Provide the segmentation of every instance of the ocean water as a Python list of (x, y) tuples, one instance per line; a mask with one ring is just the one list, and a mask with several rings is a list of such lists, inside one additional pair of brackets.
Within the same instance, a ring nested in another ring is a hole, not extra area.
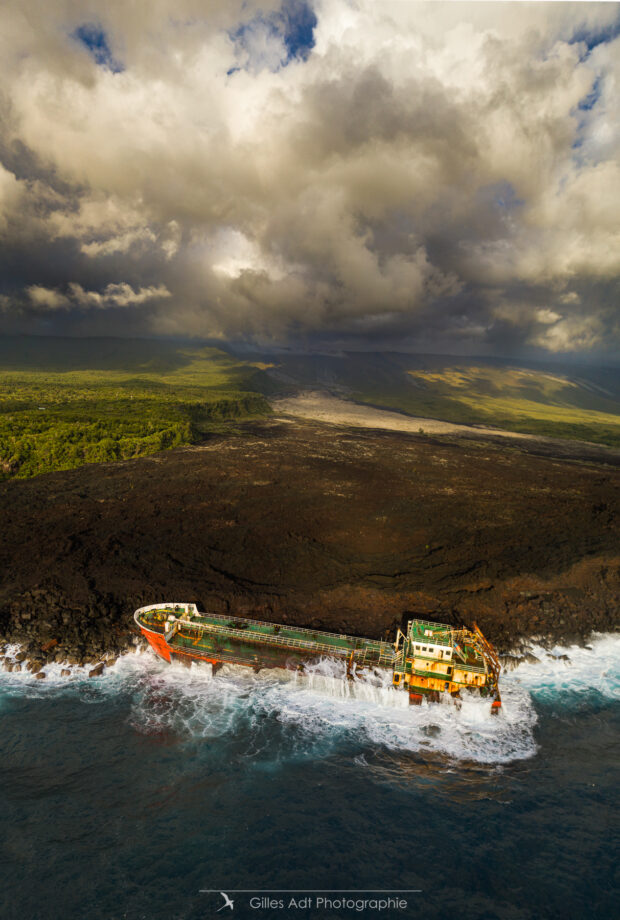
[[(23, 674), (0, 673), (1, 756), (0, 813), (0, 917), (4, 920), (110, 920), (190, 920), (219, 916), (268, 918), (392, 917), (529, 920), (548, 918), (608, 920), (619, 915), (618, 822), (620, 729), (620, 636), (596, 636), (590, 648), (538, 649), (539, 664), (524, 664), (501, 678), (504, 706), (500, 717), (490, 717), (488, 703), (470, 698), (458, 709), (450, 702), (412, 707), (377, 674), (348, 684), (334, 663), (320, 661), (305, 677), (225, 668), (214, 677), (208, 667), (169, 666), (148, 653), (124, 656), (102, 679), (61, 679), (55, 667), (44, 682)], [(234, 902), (234, 911), (225, 906), (222, 891)]]

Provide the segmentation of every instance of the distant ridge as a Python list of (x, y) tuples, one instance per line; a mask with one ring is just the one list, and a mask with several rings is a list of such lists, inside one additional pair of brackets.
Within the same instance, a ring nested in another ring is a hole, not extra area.
[(380, 408), (395, 410), (415, 417), (434, 418), (461, 424), (482, 424), (517, 432), (595, 442), (615, 447), (620, 446), (620, 368), (513, 360), (491, 357), (470, 358), (441, 355), (348, 352), (336, 355), (282, 354), (252, 355), (269, 365), (266, 371), (282, 395), (292, 395), (301, 389), (320, 388), (339, 396)]

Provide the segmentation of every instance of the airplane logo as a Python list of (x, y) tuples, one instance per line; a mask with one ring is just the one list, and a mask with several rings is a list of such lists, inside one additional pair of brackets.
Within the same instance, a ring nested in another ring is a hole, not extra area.
[(223, 897), (225, 902), (216, 912), (218, 912), (225, 908), (230, 907), (231, 911), (234, 910), (234, 903), (225, 892), (220, 892), (221, 896)]

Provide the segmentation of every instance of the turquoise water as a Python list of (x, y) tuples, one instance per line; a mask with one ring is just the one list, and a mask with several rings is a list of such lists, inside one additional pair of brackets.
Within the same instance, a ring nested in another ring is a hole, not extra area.
[[(323, 662), (304, 680), (225, 668), (213, 679), (208, 668), (188, 670), (157, 661), (150, 653), (125, 657), (103, 680), (61, 680), (53, 670), (45, 683), (23, 674), (1, 674), (0, 913), (1, 918), (192, 920), (216, 915), (225, 890), (235, 902), (234, 914), (225, 907), (217, 916), (301, 918), (363, 916), (527, 920), (543, 918), (611, 918), (618, 915), (617, 825), (620, 706), (620, 637), (598, 637), (591, 650), (569, 648), (570, 665), (540, 652), (540, 664), (524, 665), (503, 677), (504, 713), (492, 719), (486, 702), (467, 700), (459, 711), (448, 703), (407, 708), (405, 696), (382, 685), (381, 679), (351, 685), (341, 680), (336, 665)], [(232, 889), (381, 889), (407, 901), (407, 907), (385, 910), (316, 906), (316, 897), (379, 898), (387, 895), (311, 894), (310, 908), (288, 908), (289, 894), (253, 895), (275, 899), (276, 907), (252, 906), (251, 895)], [(398, 895), (396, 889), (422, 889)]]

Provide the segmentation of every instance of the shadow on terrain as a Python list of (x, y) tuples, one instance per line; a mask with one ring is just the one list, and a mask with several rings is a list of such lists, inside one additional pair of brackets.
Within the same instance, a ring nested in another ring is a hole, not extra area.
[(194, 601), (206, 609), (376, 637), (391, 633), (408, 615), (478, 625), (504, 650), (521, 637), (540, 633), (566, 639), (616, 627), (620, 595), (620, 535), (618, 457), (610, 451), (608, 465), (558, 456), (553, 445), (502, 445), (490, 440), (446, 439), (288, 421), (241, 422), (237, 435), (214, 436), (201, 444), (127, 462), (100, 464), (1, 485), (0, 630), (4, 637), (24, 641), (36, 650), (56, 640), (52, 655), (70, 652), (78, 659), (124, 648), (133, 638), (132, 611), (139, 605), (163, 600)]

